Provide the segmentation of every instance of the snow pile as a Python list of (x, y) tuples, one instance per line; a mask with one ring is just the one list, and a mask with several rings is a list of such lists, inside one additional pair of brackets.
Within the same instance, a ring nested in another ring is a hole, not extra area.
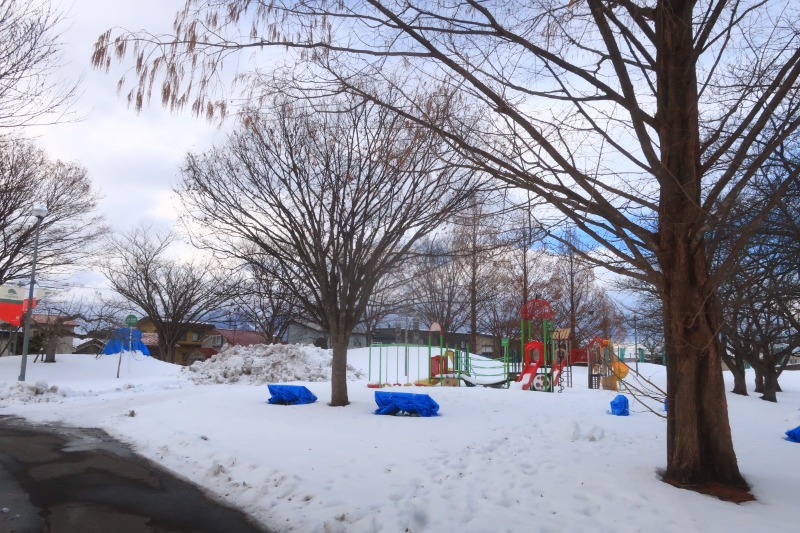
[(69, 395), (68, 389), (62, 390), (56, 385), (50, 386), (47, 382), (42, 380), (35, 383), (27, 383), (23, 382), (11, 383), (4, 383), (0, 384), (0, 400), (8, 401), (11, 400), (23, 403), (34, 402), (44, 402), (57, 401), (57, 399)]
[(180, 375), (180, 367), (145, 356), (138, 352), (125, 352), (121, 354), (99, 356), (83, 354), (58, 354), (56, 363), (36, 363), (29, 361), (27, 366), (26, 381), (20, 382), (15, 378), (19, 375), (20, 357), (16, 356), (0, 358), (0, 402), (20, 404), (62, 402), (69, 398), (92, 397), (103, 394), (182, 388), (188, 380)]
[[(331, 381), (331, 351), (308, 345), (273, 345), (234, 346), (204, 361), (197, 362), (184, 370), (195, 383), (241, 383), (257, 385), (269, 383), (298, 381), (311, 382)], [(365, 379), (364, 373), (351, 365), (347, 365), (347, 380)]]

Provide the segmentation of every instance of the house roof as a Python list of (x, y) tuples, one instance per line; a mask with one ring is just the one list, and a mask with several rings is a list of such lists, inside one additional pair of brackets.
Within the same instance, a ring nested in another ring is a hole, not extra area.
[[(325, 333), (324, 329), (318, 325), (312, 322), (307, 320), (303, 320), (291, 319), (288, 323), (304, 328), (323, 334)], [(366, 327), (362, 324), (357, 324), (353, 329), (352, 334), (366, 334)], [(391, 327), (392, 331), (395, 330)]]
[(79, 343), (75, 347), (76, 352), (92, 347), (99, 349), (101, 349), (105, 346), (105, 342), (95, 338), (91, 338)]
[[(199, 322), (181, 322), (179, 326), (186, 329), (197, 330), (210, 330), (214, 329), (214, 325), (209, 323)], [(139, 327), (143, 324), (151, 324), (154, 322), (148, 317), (143, 317), (136, 322), (137, 327)]]
[(105, 342), (99, 339), (95, 338), (89, 338), (79, 342), (76, 344), (76, 348), (93, 344), (103, 346), (105, 345)]
[(242, 346), (248, 346), (256, 344), (270, 344), (271, 341), (267, 335), (261, 332), (253, 331), (224, 329), (216, 328), (212, 334), (219, 334), (225, 339), (228, 344)]
[(58, 324), (69, 327), (76, 327), (80, 324), (72, 320), (70, 320), (59, 322), (60, 315), (42, 314), (37, 314), (35, 312), (32, 316), (32, 320), (37, 324)]

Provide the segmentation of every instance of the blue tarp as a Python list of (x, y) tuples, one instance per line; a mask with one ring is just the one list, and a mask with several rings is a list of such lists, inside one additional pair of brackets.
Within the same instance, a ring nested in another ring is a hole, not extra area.
[(314, 403), (318, 398), (304, 386), (290, 385), (277, 385), (269, 384), (268, 387), (271, 396), (268, 400), (269, 404), (291, 405), (300, 404), (307, 404)]
[(791, 430), (786, 431), (787, 440), (792, 441), (790, 442), (800, 443), (800, 426), (797, 427)]
[(375, 412), (375, 414), (386, 415), (395, 415), (402, 412), (412, 415), (417, 415), (423, 417), (428, 417), (435, 416), (439, 410), (439, 406), (428, 394), (419, 394), (375, 391), (375, 401), (379, 408)]
[(612, 400), (610, 404), (611, 408), (611, 414), (618, 416), (629, 416), (629, 406), (627, 397), (623, 395), (618, 395)]
[(112, 333), (110, 338), (105, 345), (101, 353), (106, 355), (119, 353), (125, 351), (138, 351), (149, 356), (150, 352), (142, 341), (142, 332), (136, 329), (130, 328), (119, 328)]

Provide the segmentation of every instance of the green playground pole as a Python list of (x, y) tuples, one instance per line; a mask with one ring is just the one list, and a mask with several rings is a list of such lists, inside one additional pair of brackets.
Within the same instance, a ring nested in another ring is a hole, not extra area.
[[(547, 362), (547, 319), (543, 317), (542, 322), (542, 367), (544, 370), (545, 375), (548, 375)], [(548, 393), (547, 389), (550, 387), (545, 387), (545, 389)]]
[(419, 347), (417, 344), (416, 348), (417, 356), (417, 380), (418, 382), (421, 378), (420, 369), (420, 356)]
[[(443, 337), (441, 330), (439, 333), (440, 340), (439, 344), (440, 350), (440, 373), (442, 374), (442, 378), (440, 380), (440, 386), (444, 386), (444, 379), (445, 381), (443, 369), (446, 369), (447, 362), (448, 362), (446, 357), (443, 353), (444, 350)], [(444, 365), (443, 363), (444, 360)]]
[(385, 383), (388, 384), (389, 382), (388, 378), (389, 366), (389, 362), (388, 358), (389, 352), (389, 348), (387, 345), (387, 364), (385, 367)]
[(545, 374), (549, 377), (548, 384), (546, 388), (547, 392), (552, 392), (548, 389), (550, 389), (550, 383), (552, 380), (552, 375), (551, 373), (552, 367), (550, 364), (549, 350), (548, 325), (548, 321), (545, 317), (543, 320), (543, 365)]
[(430, 385), (430, 380), (432, 379), (432, 375), (431, 354), (431, 337), (429, 333), (428, 344), (428, 365), (429, 369), (428, 376), (428, 385)]
[(379, 384), (381, 384), (381, 380), (383, 379), (382, 360), (382, 344), (379, 344), (378, 349), (379, 347), (379, 371), (378, 376)]
[(509, 365), (509, 352), (508, 348), (509, 348), (507, 341), (503, 346), (504, 358), (504, 380), (508, 385), (509, 381), (510, 372)]

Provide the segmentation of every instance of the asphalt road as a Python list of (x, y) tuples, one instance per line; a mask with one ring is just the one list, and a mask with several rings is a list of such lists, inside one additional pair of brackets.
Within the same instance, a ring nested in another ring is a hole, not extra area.
[(212, 499), (197, 487), (173, 476), (99, 430), (66, 428), (51, 426), (33, 426), (18, 418), (0, 417), (0, 533), (269, 533), (252, 523), (245, 514)]

